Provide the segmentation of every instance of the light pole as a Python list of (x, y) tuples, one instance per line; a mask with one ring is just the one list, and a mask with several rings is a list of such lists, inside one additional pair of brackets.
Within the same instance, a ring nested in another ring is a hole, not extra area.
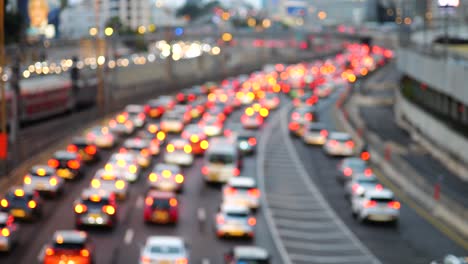
[(7, 152), (7, 145), (8, 141), (7, 130), (7, 114), (6, 99), (6, 95), (4, 83), (2, 76), (5, 71), (4, 44), (4, 19), (5, 15), (4, 4), (4, 0), (0, 0), (0, 65), (1, 69), (0, 76), (0, 85), (1, 107), (1, 113), (0, 120), (1, 118), (0, 131), (0, 159), (3, 163), (3, 167), (6, 174)]
[(102, 31), (100, 24), (100, 7), (99, 0), (95, 0), (95, 10), (96, 36), (95, 40), (96, 44), (96, 54), (95, 54), (97, 66), (97, 104), (101, 114), (106, 114), (106, 108), (104, 80), (104, 73), (103, 71), (105, 63), (105, 43), (101, 37)]
[(448, 57), (448, 46), (449, 42), (448, 40), (448, 36), (449, 24), (448, 26), (449, 18), (449, 13), (457, 7), (459, 6), (459, 0), (438, 0), (438, 7), (444, 10), (444, 58), (447, 59)]

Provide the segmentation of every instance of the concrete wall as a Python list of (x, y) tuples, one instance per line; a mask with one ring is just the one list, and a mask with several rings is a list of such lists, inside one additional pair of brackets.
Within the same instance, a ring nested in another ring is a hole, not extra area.
[(399, 70), (405, 74), (418, 81), (427, 84), (435, 89), (439, 92), (456, 99), (468, 106), (468, 89), (466, 89), (468, 81), (468, 62), (449, 59), (426, 55), (417, 52), (410, 49), (400, 48), (397, 52), (397, 65)]

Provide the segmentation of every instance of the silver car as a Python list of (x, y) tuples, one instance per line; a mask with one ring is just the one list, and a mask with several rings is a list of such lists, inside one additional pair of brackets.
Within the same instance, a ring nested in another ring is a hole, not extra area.
[(230, 204), (237, 205), (246, 206), (252, 209), (257, 209), (260, 205), (260, 192), (254, 179), (249, 177), (238, 176), (240, 177), (231, 178), (223, 188), (223, 204)]
[(190, 263), (189, 256), (189, 252), (187, 248), (186, 244), (183, 239), (179, 237), (167, 236), (152, 236), (148, 237), (145, 244), (141, 250), (139, 263), (142, 264), (155, 263), (159, 263), (176, 264), (181, 263), (188, 264)]
[(174, 164), (158, 163), (154, 167), (148, 177), (148, 183), (150, 188), (159, 190), (164, 191), (175, 191), (180, 192), (183, 188), (183, 184), (185, 179), (179, 166)]
[(48, 166), (43, 166), (39, 165), (33, 167), (28, 174), (24, 177), (23, 181), (24, 185), (24, 189), (27, 191), (36, 191), (51, 194), (55, 196), (61, 193), (64, 187), (64, 180), (56, 175), (56, 170)]
[(381, 185), (378, 181), (375, 175), (373, 174), (368, 175), (362, 174), (355, 174), (351, 180), (346, 182), (344, 187), (345, 191), (345, 197), (349, 197), (357, 195), (361, 195), (365, 192), (369, 190), (375, 190), (384, 188)]
[(395, 200), (393, 192), (387, 189), (381, 189), (377, 190), (370, 190), (365, 192), (361, 195), (357, 195), (352, 197), (351, 202), (352, 211), (353, 215), (361, 222), (367, 221), (382, 222), (397, 222), (399, 217), (401, 204)]
[(256, 219), (251, 213), (250, 209), (246, 206), (225, 204), (220, 207), (218, 212), (215, 217), (215, 229), (217, 237), (246, 237), (252, 240), (255, 234)]
[(123, 200), (127, 197), (128, 193), (128, 184), (123, 173), (119, 171), (107, 171), (103, 169), (99, 169), (96, 173), (94, 177), (91, 182), (91, 188), (96, 189), (101, 189), (110, 192), (114, 193), (119, 200)]
[(124, 174), (125, 178), (128, 182), (135, 182), (138, 180), (140, 172), (140, 167), (137, 160), (135, 155), (131, 153), (114, 153), (110, 158), (104, 168), (107, 171), (117, 171)]
[(323, 147), (324, 150), (327, 155), (332, 156), (351, 156), (354, 154), (355, 148), (355, 144), (352, 138), (349, 134), (342, 132), (333, 132), (331, 133), (330, 133), (328, 138), (326, 142)]

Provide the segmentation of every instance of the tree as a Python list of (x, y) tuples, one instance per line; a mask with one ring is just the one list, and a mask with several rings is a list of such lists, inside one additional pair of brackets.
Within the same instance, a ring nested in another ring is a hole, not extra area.
[(119, 17), (118, 16), (114, 16), (114, 17), (109, 18), (105, 25), (105, 27), (110, 27), (114, 29), (117, 32), (121, 33), (121, 29), (122, 31), (124, 28), (122, 23)]
[(187, 2), (181, 7), (176, 11), (176, 16), (181, 17), (190, 17), (191, 20), (196, 19), (212, 12), (213, 8), (218, 7), (222, 6), (221, 5), (218, 1), (210, 1), (210, 2), (203, 4), (204, 3), (199, 3)]

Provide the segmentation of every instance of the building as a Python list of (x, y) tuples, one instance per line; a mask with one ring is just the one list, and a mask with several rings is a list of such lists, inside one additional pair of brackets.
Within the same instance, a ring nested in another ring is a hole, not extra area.
[(95, 12), (89, 12), (95, 8), (90, 1), (84, 1), (81, 3), (73, 6), (69, 6), (62, 10), (60, 17), (61, 23), (59, 28), (62, 38), (75, 39), (87, 36), (90, 28), (95, 26)]

